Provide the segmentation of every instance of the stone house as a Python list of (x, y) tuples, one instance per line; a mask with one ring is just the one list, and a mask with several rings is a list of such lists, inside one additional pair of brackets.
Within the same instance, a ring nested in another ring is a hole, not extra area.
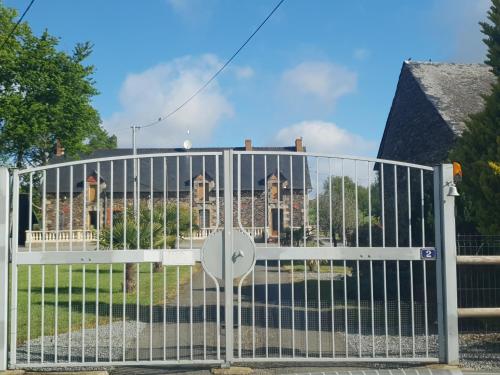
[[(216, 228), (219, 214), (219, 224), (223, 223), (224, 217), (223, 183), (223, 158), (219, 157), (217, 166), (215, 155), (197, 156), (182, 156), (184, 149), (138, 149), (138, 154), (152, 154), (151, 158), (141, 158), (137, 165), (138, 194), (134, 195), (134, 161), (129, 159), (75, 165), (47, 170), (46, 187), (46, 238), (79, 240), (84, 236), (89, 240), (95, 239), (95, 229), (110, 226), (113, 217), (123, 215), (124, 208), (133, 209), (135, 199), (139, 198), (142, 204), (162, 207), (164, 200), (168, 204), (179, 204), (193, 211), (193, 237), (203, 238)], [(242, 226), (257, 237), (266, 237), (271, 241), (276, 240), (279, 232), (283, 232), (284, 228), (307, 226), (308, 196), (311, 186), (307, 159), (302, 156), (283, 156), (257, 154), (241, 156), (240, 177), (237, 172), (237, 157), (234, 162), (233, 184), (234, 188), (234, 219), (237, 226), (239, 217)], [(247, 140), (244, 147), (235, 147), (234, 150), (261, 151), (282, 151), (286, 152), (305, 151), (301, 139), (297, 139), (293, 147), (252, 147), (251, 141)], [(81, 160), (124, 156), (133, 154), (131, 149), (97, 150)], [(49, 163), (55, 165), (69, 161), (59, 150)], [(27, 233), (27, 241), (41, 241), (41, 228), (36, 228), (40, 230)], [(223, 148), (198, 148), (188, 152), (221, 152)], [(167, 153), (176, 153), (176, 156), (162, 157)]]

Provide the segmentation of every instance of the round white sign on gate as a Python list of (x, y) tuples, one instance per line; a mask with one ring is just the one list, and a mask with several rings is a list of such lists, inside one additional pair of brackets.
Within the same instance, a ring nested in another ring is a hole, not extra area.
[[(247, 273), (254, 266), (255, 260), (255, 243), (249, 235), (239, 230), (233, 230), (233, 246), (229, 250), (233, 268), (233, 278), (240, 277)], [(210, 234), (205, 241), (201, 250), (201, 259), (202, 265), (206, 272), (219, 279), (224, 279), (224, 270), (225, 260), (223, 231), (218, 231)]]

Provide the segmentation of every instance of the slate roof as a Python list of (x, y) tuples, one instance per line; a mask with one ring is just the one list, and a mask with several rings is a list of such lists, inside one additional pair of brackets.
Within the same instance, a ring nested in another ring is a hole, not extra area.
[(465, 122), (470, 115), (481, 111), (484, 106), (483, 96), (487, 96), (491, 91), (491, 87), (496, 78), (487, 65), (481, 64), (464, 64), (404, 61), (399, 78), (398, 84), (379, 149), (378, 157), (388, 159), (415, 162), (429, 165), (441, 162), (445, 159), (456, 138), (461, 135), (466, 126)]
[[(189, 192), (192, 179), (203, 173), (203, 156), (192, 156), (192, 173), (188, 156), (181, 156), (186, 150), (175, 148), (148, 148), (136, 150), (139, 155), (148, 154), (179, 153), (179, 191)], [(153, 192), (164, 192), (164, 163), (163, 158), (141, 158), (139, 169), (141, 192), (148, 193), (152, 182)], [(128, 193), (133, 192), (133, 161), (129, 159), (125, 161), (119, 160), (113, 161), (113, 193), (123, 193), (125, 188)], [(264, 191), (265, 171), (267, 172), (267, 177), (277, 172), (277, 155), (254, 155), (254, 191)], [(241, 156), (241, 191), (250, 191), (252, 187), (251, 156)], [(171, 193), (177, 191), (177, 157), (166, 157), (167, 190)], [(303, 189), (303, 156), (292, 156), (293, 176), (293, 182), (294, 190)], [(122, 149), (98, 150), (89, 155), (81, 157), (82, 161), (90, 159), (115, 157), (119, 156), (132, 155), (132, 149)], [(84, 174), (84, 168), (82, 164), (73, 166), (73, 192), (81, 192), (83, 188)], [(59, 171), (59, 190), (61, 194), (70, 192), (70, 167), (61, 167)], [(99, 164), (99, 174), (102, 181), (106, 183), (106, 191), (110, 192), (111, 184), (111, 164), (108, 160)], [(205, 159), (205, 174), (209, 180), (216, 180), (216, 157), (207, 155)], [(47, 169), (47, 193), (55, 193), (57, 188), (56, 168)], [(280, 165), (281, 179), (290, 180), (290, 156), (280, 156)], [(253, 151), (281, 151), (288, 152), (295, 151), (295, 147), (253, 147)], [(86, 176), (97, 176), (97, 163), (86, 163)], [(192, 148), (189, 152), (220, 152), (228, 148)], [(223, 157), (219, 156), (219, 187), (223, 190)], [(52, 157), (49, 164), (54, 165), (70, 161), (67, 157)], [(311, 188), (309, 170), (306, 157), (305, 175), (306, 179), (306, 190)], [(233, 185), (236, 190), (238, 182), (237, 175), (237, 157), (234, 163)], [(125, 164), (126, 164), (126, 185), (124, 187)], [(153, 176), (151, 181), (151, 160), (153, 168)], [(244, 148), (232, 148), (236, 150), (244, 150)]]
[(465, 64), (443, 63), (421, 62), (405, 62), (408, 66), (410, 71), (419, 83), (423, 91), (455, 134), (460, 135), (465, 128), (465, 121), (470, 115), (481, 111), (484, 105), (484, 101), (482, 96), (487, 95), (491, 92), (491, 86), (495, 81), (495, 77), (490, 67), (484, 64)]

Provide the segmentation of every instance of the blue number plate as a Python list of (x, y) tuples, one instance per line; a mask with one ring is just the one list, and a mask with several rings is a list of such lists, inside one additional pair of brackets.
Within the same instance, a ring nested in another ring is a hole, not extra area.
[(426, 260), (436, 259), (437, 255), (437, 252), (435, 248), (433, 247), (425, 247), (427, 248), (422, 248), (420, 249), (421, 259)]

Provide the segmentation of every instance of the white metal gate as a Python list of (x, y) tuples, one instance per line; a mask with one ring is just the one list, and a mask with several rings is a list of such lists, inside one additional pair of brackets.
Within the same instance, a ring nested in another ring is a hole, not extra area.
[[(13, 172), (9, 351), (8, 366), (12, 368), (144, 364), (219, 364), (290, 361), (454, 362), (458, 360), (454, 226), (454, 197), (446, 195), (453, 180), (451, 166), (430, 167), (375, 159), (332, 156), (291, 151), (213, 151), (131, 155), (71, 162)], [(7, 359), (6, 311), (0, 311), (0, 349)], [(4, 287), (0, 296), (7, 307), (7, 292)], [(3, 186), (8, 188), (8, 178), (2, 177)], [(4, 272), (8, 262), (0, 257)]]

